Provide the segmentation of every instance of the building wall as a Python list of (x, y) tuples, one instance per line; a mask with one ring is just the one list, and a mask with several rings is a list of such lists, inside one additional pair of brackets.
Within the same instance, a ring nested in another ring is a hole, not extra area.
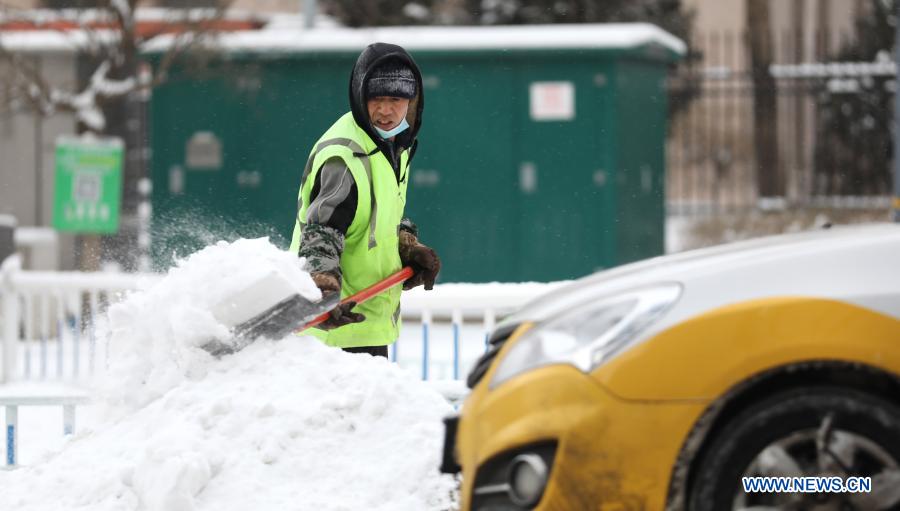
[[(70, 114), (59, 114), (41, 119), (26, 111), (15, 113), (0, 114), (0, 203), (0, 214), (13, 214), (19, 227), (49, 227), (52, 222), (53, 186), (55, 140), (59, 135), (75, 133), (75, 118)], [(75, 78), (75, 57), (70, 54), (46, 54), (30, 57), (46, 77), (48, 82), (70, 91)], [(74, 247), (74, 237), (69, 235), (59, 235), (59, 257), (37, 265), (71, 269), (75, 268)], [(0, 74), (10, 72), (0, 64)], [(53, 269), (43, 267), (35, 269)]]
[[(707, 205), (740, 208), (754, 204), (757, 198), (756, 185), (757, 165), (754, 141), (753, 92), (748, 52), (745, 45), (747, 4), (761, 0), (684, 0), (695, 12), (695, 39), (691, 42), (702, 58), (693, 64), (698, 72), (697, 94), (688, 98), (686, 107), (678, 111), (671, 121), (667, 148), (669, 205), (693, 204), (699, 212), (708, 210)], [(868, 11), (872, 0), (768, 0), (774, 64), (824, 62), (855, 37), (855, 19)], [(815, 97), (805, 82), (778, 81), (777, 102), (777, 120), (772, 129), (777, 129), (779, 169), (787, 200), (800, 204), (810, 200), (815, 192), (813, 184), (818, 121)], [(676, 206), (670, 212), (684, 209)]]
[[(864, 9), (869, 0), (769, 0), (769, 10), (772, 35), (776, 42), (775, 63), (806, 61), (819, 61), (824, 50), (835, 51), (842, 41), (853, 36), (855, 17)], [(694, 30), (697, 38), (694, 42), (698, 47), (712, 46), (715, 38), (723, 38), (726, 33), (740, 38), (747, 29), (746, 2), (760, 0), (683, 0), (686, 7), (695, 10), (695, 21)], [(724, 52), (706, 51), (704, 66), (721, 66), (727, 64)], [(800, 52), (796, 52), (795, 43), (798, 27), (802, 27), (803, 44)], [(817, 39), (826, 35), (829, 40), (828, 48), (823, 47)]]
[(36, 0), (4, 0), (3, 5), (10, 9), (22, 9), (33, 8), (41, 3)]

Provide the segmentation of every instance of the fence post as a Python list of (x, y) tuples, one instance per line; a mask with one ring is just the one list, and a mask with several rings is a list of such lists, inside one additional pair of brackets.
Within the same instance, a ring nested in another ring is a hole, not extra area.
[(74, 434), (75, 430), (75, 404), (67, 404), (63, 406), (63, 435), (70, 435)]
[(453, 344), (453, 380), (459, 380), (460, 358), (460, 340), (461, 328), (463, 321), (462, 311), (459, 309), (453, 309), (451, 314), (452, 318)]
[(490, 335), (494, 329), (496, 324), (496, 313), (494, 309), (486, 309), (484, 313), (484, 330), (485, 332), (484, 336), (485, 352), (489, 349), (489, 341)]
[(17, 255), (12, 255), (5, 260), (0, 268), (0, 312), (3, 328), (0, 333), (2, 345), (2, 365), (0, 365), (0, 383), (5, 383), (13, 379), (16, 365), (16, 351), (18, 339), (19, 314), (18, 297), (10, 282), (11, 274), (18, 269), (20, 263)]
[(7, 383), (13, 379), (15, 366), (15, 353), (17, 337), (17, 324), (18, 316), (16, 295), (8, 289), (4, 289), (2, 293), (2, 315), (3, 319), (2, 346), (2, 367), (0, 371), (0, 383)]
[(6, 404), (6, 411), (6, 463), (8, 467), (14, 467), (16, 464), (16, 455), (18, 428), (18, 407), (14, 405)]
[(65, 315), (65, 303), (64, 305), (62, 294), (55, 294), (56, 302), (56, 332), (58, 341), (57, 344), (57, 378), (62, 380), (64, 376), (64, 349)]
[(425, 309), (422, 313), (422, 332), (423, 336), (422, 359), (422, 380), (427, 382), (429, 373), (429, 364), (430, 360), (429, 351), (429, 343), (430, 345), (429, 332), (432, 321), (432, 311), (429, 309)]

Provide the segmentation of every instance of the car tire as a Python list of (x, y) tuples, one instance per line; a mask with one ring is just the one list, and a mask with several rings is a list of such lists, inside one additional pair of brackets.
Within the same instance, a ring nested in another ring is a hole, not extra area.
[[(836, 509), (900, 509), (899, 496), (884, 495), (890, 488), (877, 488), (876, 481), (895, 481), (900, 475), (900, 407), (884, 399), (853, 389), (834, 387), (806, 387), (783, 392), (754, 404), (728, 421), (715, 435), (701, 454), (691, 476), (688, 511), (719, 511), (749, 509), (808, 509), (820, 504), (822, 499), (834, 499), (842, 504)], [(832, 472), (805, 471), (811, 467), (821, 467), (820, 462), (842, 467), (840, 476), (873, 476), (872, 495), (832, 494), (744, 494), (741, 479), (746, 475), (795, 475), (780, 470), (802, 468), (800, 476), (836, 475)], [(830, 446), (839, 439), (844, 443), (855, 442), (855, 446), (839, 448), (842, 453), (836, 454)], [(867, 458), (876, 458), (884, 467), (874, 469), (878, 474), (864, 473), (875, 465)], [(789, 455), (777, 463), (773, 462), (773, 453)], [(827, 438), (826, 444), (808, 440), (810, 434), (821, 440)], [(853, 467), (840, 464), (843, 457), (853, 461)], [(794, 499), (790, 505), (778, 504), (785, 499)], [(881, 499), (877, 505), (863, 499)], [(857, 473), (852, 473), (858, 464), (864, 467)], [(753, 472), (753, 467), (759, 467), (763, 472)], [(817, 458), (810, 458), (810, 448)]]

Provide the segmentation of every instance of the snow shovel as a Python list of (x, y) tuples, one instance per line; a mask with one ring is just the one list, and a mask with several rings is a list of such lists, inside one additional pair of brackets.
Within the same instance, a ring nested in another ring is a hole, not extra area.
[[(238, 296), (223, 302), (214, 307), (212, 313), (220, 322), (231, 327), (234, 338), (232, 342), (226, 343), (216, 339), (206, 343), (200, 347), (216, 357), (239, 351), (260, 337), (266, 337), (272, 339), (281, 339), (292, 332), (297, 333), (326, 321), (331, 310), (339, 304), (354, 301), (359, 304), (409, 279), (415, 273), (409, 266), (400, 270), (367, 288), (343, 300), (335, 293), (318, 301), (311, 301), (296, 293), (282, 277), (273, 272), (257, 282)], [(253, 311), (260, 309), (259, 303), (274, 303), (275, 305), (258, 312)]]

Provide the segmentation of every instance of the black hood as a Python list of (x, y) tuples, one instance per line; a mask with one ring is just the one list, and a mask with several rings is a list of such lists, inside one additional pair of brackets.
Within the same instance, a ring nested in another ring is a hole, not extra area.
[(395, 137), (395, 142), (399, 148), (409, 148), (414, 145), (421, 123), (424, 106), (424, 99), (422, 79), (420, 71), (414, 60), (401, 46), (385, 43), (374, 43), (365, 48), (358, 58), (351, 74), (349, 92), (351, 111), (357, 124), (372, 138), (385, 154), (389, 154), (388, 143), (383, 140), (373, 128), (366, 105), (365, 84), (370, 72), (379, 64), (387, 59), (398, 59), (406, 63), (412, 70), (417, 83), (416, 96), (410, 100), (409, 110), (406, 118), (411, 127)]

